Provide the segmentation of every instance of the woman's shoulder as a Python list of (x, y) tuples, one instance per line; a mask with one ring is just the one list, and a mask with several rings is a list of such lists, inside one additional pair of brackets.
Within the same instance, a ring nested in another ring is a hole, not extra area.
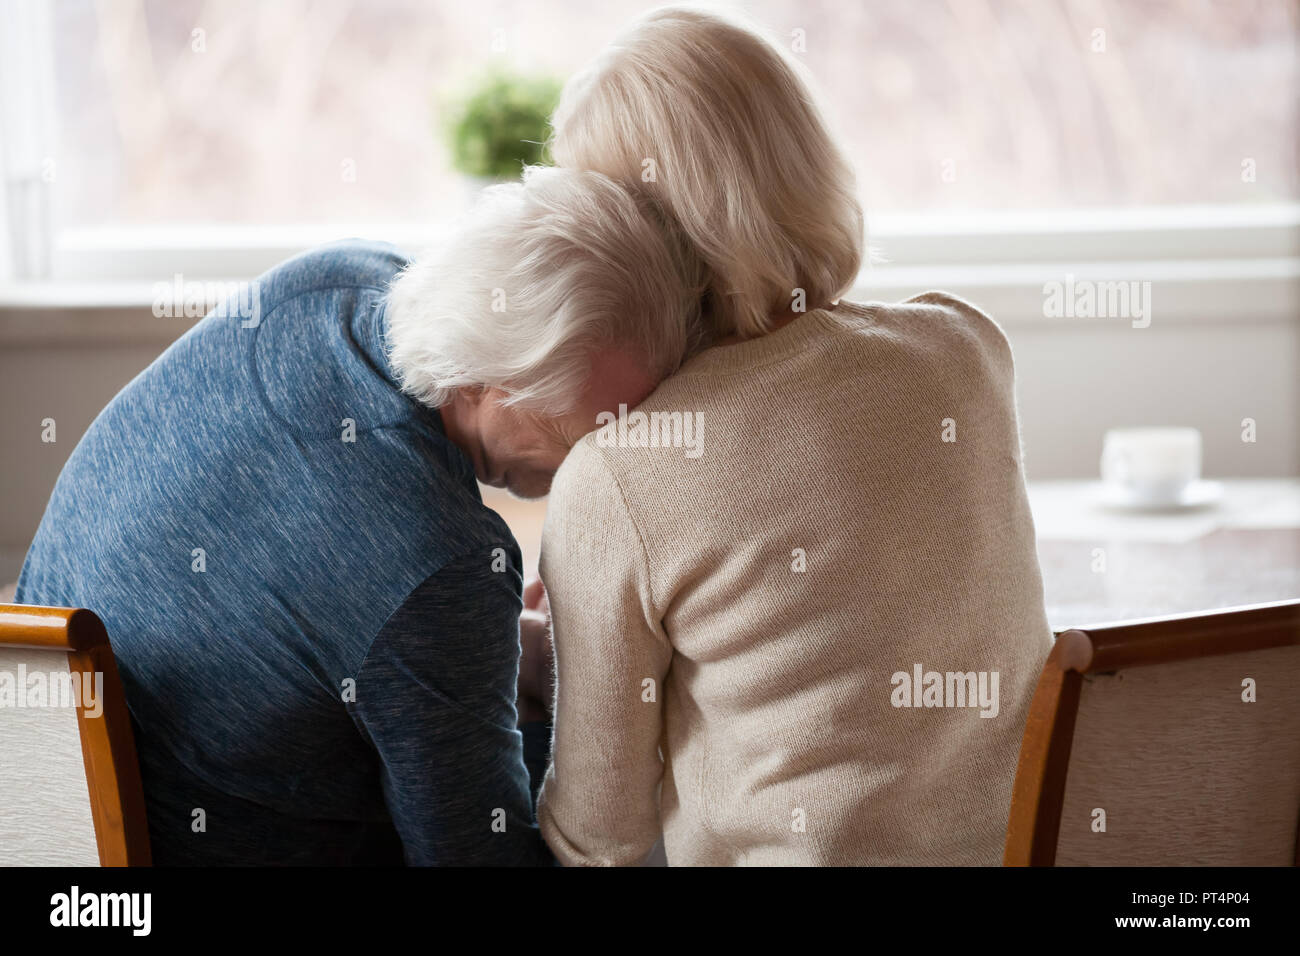
[(890, 324), (904, 323), (936, 331), (950, 331), (955, 334), (976, 336), (1001, 349), (1007, 348), (1007, 338), (1001, 327), (993, 318), (971, 302), (949, 292), (937, 290), (929, 290), (897, 303), (839, 301), (834, 311), (849, 320), (872, 321), (892, 320)]
[(834, 311), (844, 323), (889, 333), (905, 341), (965, 353), (979, 353), (994, 364), (1011, 366), (1011, 348), (1005, 332), (993, 318), (971, 302), (949, 292), (934, 290), (924, 292), (897, 303), (839, 301)]

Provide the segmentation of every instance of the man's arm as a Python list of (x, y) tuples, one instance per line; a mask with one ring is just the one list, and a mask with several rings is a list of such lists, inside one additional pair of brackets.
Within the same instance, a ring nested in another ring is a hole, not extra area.
[(493, 571), (491, 553), (455, 559), (420, 585), (388, 620), (371, 647), (357, 677), (357, 699), (350, 712), (378, 754), (386, 803), (410, 865), (518, 865), (550, 862), (534, 821), (520, 735), (516, 728), (515, 693), (519, 654), (519, 578), (515, 570)]
[(641, 538), (628, 513), (622, 492), (600, 455), (588, 442), (579, 442), (563, 465), (552, 488), (543, 538), (541, 565), (552, 615), (557, 670), (554, 750), (538, 805), (538, 820), (547, 843), (563, 864), (620, 865), (641, 863), (661, 834), (657, 791), (663, 768), (659, 753), (664, 679), (673, 651), (658, 619), (650, 589), (648, 560)]

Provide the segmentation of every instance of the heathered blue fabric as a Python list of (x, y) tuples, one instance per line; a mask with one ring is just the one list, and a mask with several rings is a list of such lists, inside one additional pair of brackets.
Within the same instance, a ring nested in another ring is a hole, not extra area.
[[(94, 421), (60, 476), (20, 577), (18, 602), (91, 608), (104, 619), (123, 678), (144, 777), (156, 863), (271, 864), (367, 863), (528, 864), (550, 860), (534, 824), (515, 708), (521, 587), (519, 549), (504, 522), (481, 502), (470, 461), (444, 436), (439, 416), (400, 393), (386, 361), (383, 338), (386, 287), (406, 261), (388, 245), (349, 241), (298, 256), (258, 279), (259, 320), (209, 314), (126, 387)], [(195, 808), (206, 813), (206, 832), (195, 832)], [(345, 441), (345, 418), (355, 422), (355, 442)], [(355, 703), (345, 700), (348, 680), (355, 681)]]

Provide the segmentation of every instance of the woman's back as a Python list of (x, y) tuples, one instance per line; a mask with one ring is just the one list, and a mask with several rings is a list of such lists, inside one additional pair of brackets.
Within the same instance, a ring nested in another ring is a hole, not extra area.
[(949, 295), (929, 294), (900, 305), (840, 305), (804, 315), (774, 333), (696, 356), (633, 413), (584, 439), (566, 461), (554, 484), (541, 563), (555, 620), (559, 680), (556, 753), (539, 816), (548, 841), (567, 862), (628, 862), (652, 839), (656, 753), (663, 751), (662, 820), (669, 863), (997, 864), (1025, 712), (1050, 640), (1022, 471), (1010, 351), (1000, 330), (978, 311)]

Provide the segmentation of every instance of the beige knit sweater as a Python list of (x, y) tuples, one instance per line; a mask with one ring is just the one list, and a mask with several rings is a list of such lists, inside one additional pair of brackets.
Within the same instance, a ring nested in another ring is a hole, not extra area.
[(1009, 346), (999, 327), (972, 306), (945, 294), (929, 293), (898, 305), (847, 303), (807, 314), (765, 337), (705, 351), (659, 387), (636, 411), (691, 414), (692, 433), (656, 418), (656, 448), (633, 415), (584, 437), (569, 455), (552, 485), (540, 563), (553, 615), (557, 673), (555, 750), (539, 804), (540, 829), (565, 864), (632, 864), (643, 858), (662, 831), (669, 864), (995, 864), (1000, 861), (1013, 776), (1028, 702), (1051, 642), (1023, 479)]

